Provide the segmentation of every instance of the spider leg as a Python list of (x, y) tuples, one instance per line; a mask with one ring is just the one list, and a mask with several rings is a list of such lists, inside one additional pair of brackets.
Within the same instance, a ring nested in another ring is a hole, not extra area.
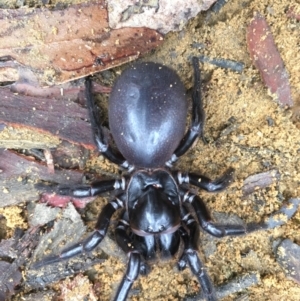
[(199, 61), (197, 57), (193, 57), (192, 61), (194, 70), (194, 85), (192, 97), (193, 104), (192, 105), (192, 120), (191, 125), (189, 129), (174, 152), (171, 158), (165, 165), (170, 166), (191, 147), (196, 139), (200, 136), (205, 143), (204, 133), (203, 135), (204, 130), (204, 126), (205, 116), (203, 108), (203, 104), (201, 96), (201, 79), (199, 65)]
[(218, 224), (213, 222), (209, 212), (205, 204), (202, 199), (198, 196), (191, 193), (187, 191), (184, 196), (184, 202), (189, 202), (194, 209), (198, 219), (199, 223), (203, 230), (212, 235), (216, 237), (222, 237), (230, 235), (241, 235), (255, 231), (269, 228), (267, 224), (263, 223), (258, 224), (252, 223), (242, 225), (236, 224)]
[(134, 282), (137, 278), (140, 272), (140, 264), (141, 260), (140, 255), (138, 252), (132, 252), (130, 253), (129, 254), (129, 260), (127, 265), (127, 269), (119, 286), (116, 294), (113, 300), (116, 301), (125, 301), (127, 298), (129, 292)]
[[(114, 212), (120, 208), (124, 207), (123, 201), (119, 198), (115, 198), (115, 199), (108, 203), (103, 209), (99, 215), (98, 220), (96, 224), (95, 230), (92, 235), (83, 241), (73, 245), (65, 249), (58, 255), (51, 255), (33, 264), (32, 268), (36, 269), (43, 266), (59, 262), (63, 260), (71, 258), (79, 254), (92, 251), (102, 240), (106, 234), (111, 218)], [(121, 198), (123, 194), (119, 196)]]
[(108, 191), (116, 190), (120, 189), (125, 190), (125, 180), (123, 177), (122, 179), (110, 180), (98, 181), (94, 182), (89, 185), (80, 185), (66, 186), (62, 186), (60, 185), (55, 188), (55, 192), (60, 195), (65, 195), (72, 196), (77, 198), (81, 198), (95, 196)]
[(178, 263), (179, 270), (183, 270), (188, 263), (192, 272), (197, 278), (201, 286), (203, 295), (207, 301), (217, 301), (214, 286), (201, 261), (197, 253), (198, 245), (199, 232), (199, 228), (197, 223), (192, 216), (183, 206), (182, 209), (182, 220), (185, 226), (188, 230), (188, 233), (183, 226), (179, 230), (179, 231), (184, 243), (184, 251)]
[(179, 184), (188, 183), (210, 192), (216, 192), (221, 191), (230, 185), (233, 180), (234, 169), (233, 168), (229, 168), (222, 176), (215, 180), (212, 180), (206, 177), (207, 176), (200, 175), (193, 173), (186, 173), (182, 174), (181, 172), (177, 172), (177, 175), (175, 174), (179, 183)]
[(90, 78), (87, 78), (85, 83), (87, 103), (92, 128), (95, 142), (100, 153), (109, 160), (125, 169), (130, 169), (132, 168), (125, 159), (122, 154), (112, 149), (108, 142), (107, 136), (105, 133), (101, 123), (98, 118), (99, 118), (99, 109), (96, 107), (91, 90), (91, 82)]
[[(129, 292), (134, 282), (137, 278), (139, 274), (145, 275), (149, 273), (150, 269), (148, 265), (143, 261), (141, 259), (141, 250), (137, 249), (133, 240), (132, 237), (127, 234), (130, 232), (130, 228), (128, 220), (128, 216), (126, 212), (123, 212), (122, 219), (120, 219), (116, 228), (115, 234), (117, 243), (125, 253), (129, 255), (129, 260), (127, 265), (127, 269), (119, 286), (114, 300), (119, 301), (126, 300)], [(150, 242), (148, 246), (146, 246), (150, 248), (149, 252), (155, 255), (154, 245)]]

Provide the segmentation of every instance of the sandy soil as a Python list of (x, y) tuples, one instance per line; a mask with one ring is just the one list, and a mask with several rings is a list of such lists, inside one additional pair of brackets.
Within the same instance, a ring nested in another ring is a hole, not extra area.
[[(299, 134), (300, 124), (297, 109), (300, 105), (300, 39), (300, 23), (286, 16), (286, 9), (291, 5), (290, 1), (262, 0), (248, 1), (232, 0), (217, 14), (202, 14), (190, 22), (181, 32), (168, 34), (163, 46), (144, 60), (161, 62), (174, 68), (180, 75), (188, 90), (193, 86), (192, 69), (188, 62), (188, 58), (195, 55), (205, 55), (209, 57), (229, 59), (244, 63), (245, 67), (242, 73), (216, 67), (207, 63), (201, 64), (203, 83), (203, 97), (206, 115), (205, 136), (209, 142), (206, 146), (200, 141), (176, 164), (176, 168), (185, 171), (198, 172), (213, 178), (219, 177), (228, 167), (235, 167), (235, 182), (224, 192), (217, 194), (211, 194), (199, 191), (212, 213), (221, 212), (237, 215), (246, 222), (258, 221), (280, 208), (283, 201), (300, 196), (300, 141)], [(226, 297), (222, 301), (237, 300), (258, 300), (262, 301), (277, 300), (300, 301), (300, 285), (286, 278), (284, 272), (276, 261), (272, 248), (273, 241), (282, 238), (288, 238), (300, 245), (300, 209), (297, 214), (285, 225), (270, 231), (263, 231), (236, 238), (231, 237), (215, 240), (216, 250), (209, 256), (204, 256), (203, 249), (207, 250), (207, 241), (200, 248), (200, 253), (214, 284), (219, 285), (239, 275), (256, 271), (260, 276), (260, 283), (240, 293)], [(246, 45), (246, 28), (252, 17), (255, 10), (264, 15), (270, 27), (289, 74), (295, 109), (287, 110), (279, 107), (262, 83), (258, 70), (253, 67)], [(140, 277), (133, 287), (140, 293), (133, 296), (130, 300), (183, 300), (186, 294), (198, 291), (198, 283), (187, 270), (179, 274), (175, 267), (175, 261), (154, 264), (148, 277)], [(115, 258), (111, 257), (103, 263), (96, 266), (94, 270), (93, 282), (98, 300), (109, 300), (126, 268), (123, 262)], [(276, 168), (280, 174), (280, 180), (272, 186), (254, 193), (245, 199), (241, 199), (243, 182), (248, 176)], [(106, 161), (98, 160), (98, 166), (88, 164), (87, 169), (102, 170), (112, 174), (118, 170)], [(13, 228), (26, 222), (26, 214), (20, 215), (14, 206), (17, 219), (8, 227)], [(74, 291), (66, 300), (94, 300), (91, 296), (86, 299)], [(92, 211), (103, 204), (104, 199), (100, 198), (86, 209)], [(87, 295), (91, 292), (92, 283), (82, 286)], [(13, 299), (20, 300), (26, 297), (26, 292), (22, 292)], [(60, 284), (53, 287), (60, 294)], [(0, 213), (6, 216), (5, 208)], [(230, 126), (232, 130), (222, 132)], [(89, 227), (93, 228), (93, 223), (89, 223)]]

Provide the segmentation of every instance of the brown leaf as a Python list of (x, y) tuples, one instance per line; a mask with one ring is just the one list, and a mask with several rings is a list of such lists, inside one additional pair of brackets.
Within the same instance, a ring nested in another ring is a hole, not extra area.
[(70, 6), (62, 10), (40, 8), (32, 9), (24, 8), (16, 10), (0, 10), (0, 45), (4, 45), (0, 48), (0, 57), (15, 60), (31, 69), (37, 76), (41, 85), (52, 85), (72, 80), (125, 63), (158, 46), (162, 41), (162, 36), (154, 30), (146, 28), (122, 28), (114, 30), (110, 29), (108, 23), (107, 9), (104, 1), (99, 0)]
[(281, 57), (275, 44), (273, 36), (269, 27), (264, 17), (257, 12), (247, 29), (247, 41), (249, 52), (254, 64), (259, 70), (265, 84), (269, 89), (271, 93), (275, 95), (276, 101), (282, 106), (292, 106), (293, 104), (289, 82), (288, 74)]
[(243, 193), (243, 197), (245, 197), (258, 190), (263, 189), (267, 187), (272, 185), (274, 183), (278, 182), (279, 178), (280, 180), (280, 175), (278, 171), (274, 169), (269, 171), (257, 174), (252, 175), (245, 179), (244, 182), (242, 189)]

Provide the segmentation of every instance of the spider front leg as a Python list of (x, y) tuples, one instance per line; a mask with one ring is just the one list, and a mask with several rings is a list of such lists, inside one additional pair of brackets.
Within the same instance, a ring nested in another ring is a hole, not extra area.
[(110, 202), (103, 208), (98, 218), (94, 233), (85, 240), (81, 242), (71, 246), (65, 249), (58, 255), (51, 255), (33, 264), (32, 268), (37, 269), (37, 268), (71, 258), (79, 254), (92, 251), (102, 240), (105, 236), (112, 216), (117, 210), (124, 207), (123, 198), (124, 194), (121, 195)]

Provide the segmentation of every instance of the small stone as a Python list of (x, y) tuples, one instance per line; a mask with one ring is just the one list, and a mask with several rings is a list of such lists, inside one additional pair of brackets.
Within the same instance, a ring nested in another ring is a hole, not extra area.
[(300, 284), (300, 246), (294, 243), (289, 239), (284, 239), (278, 247), (276, 251), (276, 259), (279, 264), (282, 268), (287, 278), (288, 278)]

